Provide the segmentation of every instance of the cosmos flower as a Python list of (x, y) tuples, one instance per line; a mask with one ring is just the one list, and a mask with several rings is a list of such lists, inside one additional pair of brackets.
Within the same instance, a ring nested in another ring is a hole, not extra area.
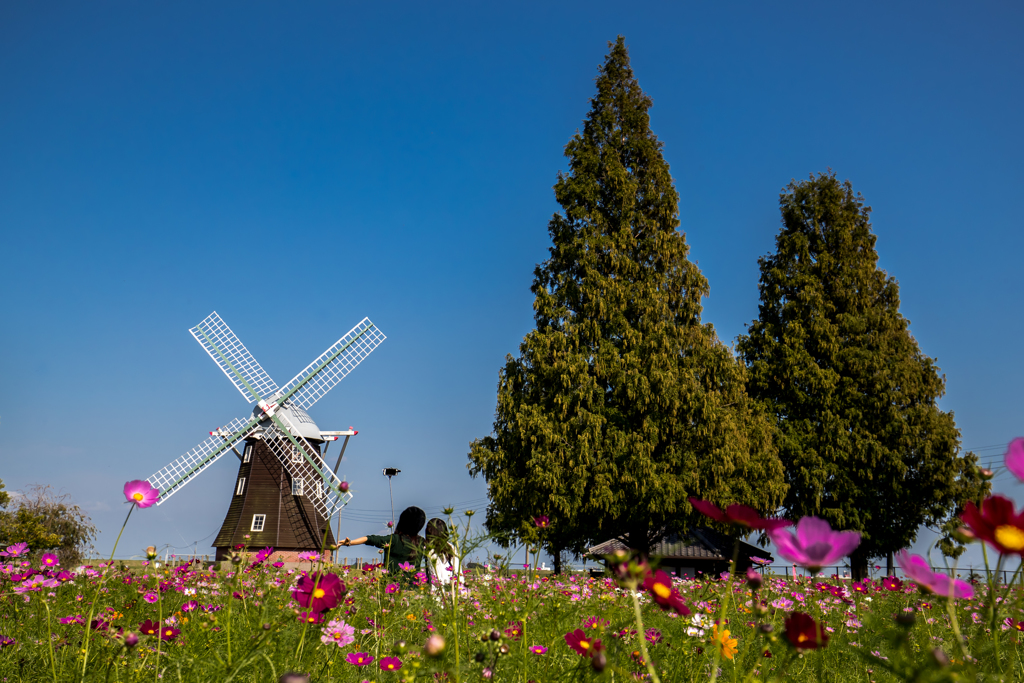
[(328, 644), (333, 643), (342, 648), (354, 642), (354, 628), (343, 620), (339, 619), (330, 621), (322, 631), (321, 642)]
[(827, 521), (814, 517), (804, 517), (799, 520), (795, 534), (778, 529), (768, 531), (769, 537), (776, 545), (779, 555), (815, 573), (825, 566), (833, 564), (853, 552), (860, 543), (861, 537), (859, 533), (854, 531), (833, 531)]
[(719, 626), (715, 624), (712, 630), (712, 641), (718, 648), (721, 655), (727, 659), (732, 660), (737, 651), (738, 639), (730, 637), (730, 631), (726, 629), (719, 630)]
[(393, 594), (399, 591), (400, 586), (396, 583), (391, 583), (393, 584), (388, 584), (385, 588), (385, 593), (389, 594)]
[(28, 543), (22, 542), (6, 547), (5, 557), (18, 557), (28, 552), (29, 548)]
[(784, 634), (789, 643), (798, 650), (816, 649), (827, 645), (829, 637), (810, 615), (799, 612), (794, 612), (786, 618)]
[(1020, 481), (1024, 481), (1024, 437), (1017, 437), (1011, 441), (1003, 459), (1008, 470), (1014, 474)]
[(160, 630), (160, 639), (167, 642), (173, 641), (180, 633), (180, 630), (174, 628), (170, 626), (163, 626)]
[(661, 631), (656, 628), (648, 628), (645, 632), (645, 637), (647, 641), (653, 644), (657, 644), (663, 640), (663, 635)]
[(8, 646), (15, 644), (16, 641), (12, 638), (6, 636), (0, 635), (0, 650)]
[(300, 622), (314, 624), (318, 624), (323, 622), (323, 613), (312, 611), (299, 612), (298, 618)]
[(274, 551), (273, 547), (268, 546), (257, 552), (254, 558), (254, 563), (261, 563), (268, 559), (272, 555)]
[(145, 635), (156, 635), (160, 629), (160, 624), (151, 620), (147, 620), (141, 623), (139, 627), (140, 632)]
[(345, 661), (350, 664), (357, 666), (365, 666), (371, 664), (375, 658), (367, 653), (361, 652), (357, 653), (350, 653), (346, 656)]
[(42, 555), (40, 561), (42, 565), (48, 567), (52, 567), (59, 566), (60, 563), (57, 555), (51, 553), (47, 553)]
[(903, 586), (902, 580), (894, 576), (892, 577), (885, 577), (881, 582), (884, 589), (888, 591), (897, 591), (902, 590)]
[(705, 515), (717, 521), (729, 524), (734, 524), (754, 530), (770, 531), (794, 525), (791, 521), (783, 519), (763, 518), (753, 509), (745, 505), (739, 504), (729, 505), (724, 511), (709, 502), (691, 497), (689, 501), (693, 507)]
[(84, 619), (83, 615), (79, 614), (65, 617), (58, 619), (59, 623), (67, 625), (68, 624), (84, 624)]
[(379, 668), (383, 671), (396, 671), (402, 669), (402, 661), (397, 657), (383, 657), (379, 663)]
[(530, 652), (536, 655), (542, 655), (548, 652), (548, 648), (540, 645), (535, 645), (528, 648)]
[(123, 490), (127, 502), (131, 503), (140, 508), (149, 508), (157, 502), (160, 492), (147, 481), (143, 480), (134, 480), (126, 483)]
[(671, 578), (664, 572), (660, 570), (648, 575), (643, 584), (643, 588), (650, 592), (655, 602), (665, 610), (670, 609), (685, 617), (690, 614), (689, 608), (684, 604), (678, 591), (673, 588)]
[(1015, 554), (1024, 557), (1024, 512), (1015, 513), (1013, 501), (999, 495), (994, 495), (984, 499), (980, 512), (972, 500), (966, 504), (961, 519), (976, 536), (986, 542), (1002, 554), (1007, 555)]
[(546, 516), (536, 516), (533, 520), (536, 527), (542, 529), (548, 528), (550, 525), (550, 519)]
[(181, 608), (181, 611), (187, 613), (195, 610), (199, 608), (199, 604), (195, 600), (191, 600), (184, 603)]
[(520, 640), (522, 633), (522, 624), (518, 621), (513, 621), (508, 623), (508, 627), (504, 631), (505, 635), (511, 639), (516, 641)]
[(306, 551), (298, 554), (297, 559), (300, 561), (316, 561), (320, 555), (316, 552), (310, 551)]
[(143, 600), (151, 604), (156, 602), (160, 598), (157, 594), (153, 592), (149, 592), (143, 595)]
[(921, 555), (910, 555), (905, 549), (895, 554), (896, 561), (908, 579), (914, 582), (922, 593), (933, 593), (938, 596), (971, 599), (975, 593), (971, 585), (959, 579), (952, 579), (944, 573), (932, 571), (927, 561)]
[(577, 629), (563, 636), (569, 647), (582, 656), (591, 656), (596, 652), (604, 649), (603, 645), (600, 640), (591, 639), (582, 629)]
[(319, 572), (301, 578), (292, 594), (293, 598), (303, 607), (316, 612), (323, 612), (337, 606), (346, 592), (346, 586), (336, 574)]

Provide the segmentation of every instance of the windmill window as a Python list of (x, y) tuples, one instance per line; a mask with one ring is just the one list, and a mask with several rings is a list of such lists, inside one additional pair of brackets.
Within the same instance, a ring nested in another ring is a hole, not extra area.
[(317, 481), (315, 489), (317, 498), (322, 498), (324, 494), (324, 489), (322, 481)]
[(299, 477), (295, 477), (292, 481), (292, 495), (299, 496), (303, 495), (304, 486), (304, 482), (303, 478)]
[(236, 489), (236, 495), (240, 495), (244, 493), (245, 487), (246, 477), (240, 477)]
[(251, 531), (256, 532), (262, 532), (264, 527), (266, 515), (262, 514), (254, 514), (251, 527)]
[(292, 445), (291, 456), (291, 461), (297, 463), (302, 461), (302, 456), (298, 448)]
[(247, 463), (251, 461), (253, 445), (251, 443), (246, 445), (243, 454), (243, 463)]

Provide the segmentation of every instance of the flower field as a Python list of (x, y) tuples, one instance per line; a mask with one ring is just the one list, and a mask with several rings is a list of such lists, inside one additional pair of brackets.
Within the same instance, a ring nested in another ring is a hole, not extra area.
[(307, 672), (314, 681), (490, 680), (652, 680), (645, 656), (661, 681), (834, 680), (975, 680), (975, 671), (1006, 672), (1005, 680), (1021, 680), (1019, 590), (997, 587), (995, 619), (987, 586), (974, 586), (972, 598), (951, 600), (921, 593), (913, 582), (893, 579), (860, 582), (762, 577), (676, 581), (657, 571), (635, 591), (622, 587), (622, 577), (538, 576), (529, 570), (467, 572), (457, 599), (426, 588), (423, 574), (393, 577), (379, 567), (324, 567), (322, 573), (273, 566), (250, 555), (232, 571), (210, 571), (197, 564), (130, 570), (96, 565), (74, 573), (54, 565), (54, 559), (26, 560), (23, 548), (13, 547), (4, 570), (0, 650), (0, 679), (7, 681), (159, 681), (274, 681), (288, 671)]

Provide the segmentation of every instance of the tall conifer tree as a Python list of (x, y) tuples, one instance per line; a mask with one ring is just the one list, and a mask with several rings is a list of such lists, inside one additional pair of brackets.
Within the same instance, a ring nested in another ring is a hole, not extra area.
[[(943, 395), (945, 381), (933, 359), (923, 354), (900, 311), (898, 282), (880, 269), (869, 214), (862, 197), (830, 173), (790, 184), (780, 197), (782, 227), (776, 239), (776, 253), (760, 259), (760, 314), (737, 344), (748, 365), (748, 392), (775, 411), (779, 427), (779, 452), (786, 469), (788, 488), (784, 508), (793, 518), (810, 514), (827, 519), (836, 528), (859, 530), (865, 537), (852, 560), (855, 577), (864, 575), (869, 558), (884, 556), (911, 544), (921, 524), (949, 528), (960, 505), (981, 495), (988, 487), (980, 478), (974, 454), (960, 455), (959, 435), (951, 412), (941, 411), (935, 402)], [(947, 538), (943, 550), (953, 551)]]
[(533, 286), (536, 329), (524, 337), (518, 358), (509, 357), (500, 373), (494, 434), (471, 444), (471, 473), (484, 475), (489, 487), (488, 528), (521, 539), (536, 515), (550, 516), (553, 525), (546, 535), (547, 550), (581, 552), (588, 543), (616, 535), (644, 552), (662, 534), (683, 529), (694, 517), (686, 498), (695, 495), (721, 504), (744, 502), (766, 512), (776, 509), (783, 496), (782, 469), (774, 449), (770, 421), (745, 394), (745, 368), (718, 339), (712, 326), (701, 322), (702, 300), (709, 292), (707, 281), (688, 257), (688, 245), (678, 229), (678, 199), (660, 143), (649, 127), (650, 98), (642, 92), (632, 72), (625, 43), (620, 36), (599, 71), (597, 90), (583, 128), (565, 147), (570, 171), (559, 174), (554, 193), (562, 209), (549, 222), (550, 258), (536, 268)]

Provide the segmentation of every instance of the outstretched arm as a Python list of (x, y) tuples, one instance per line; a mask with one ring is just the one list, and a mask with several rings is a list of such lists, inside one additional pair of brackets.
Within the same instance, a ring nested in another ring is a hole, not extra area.
[(368, 540), (366, 536), (365, 536), (354, 539), (351, 539), (347, 537), (342, 541), (341, 541), (340, 545), (345, 546), (360, 545), (365, 544)]

